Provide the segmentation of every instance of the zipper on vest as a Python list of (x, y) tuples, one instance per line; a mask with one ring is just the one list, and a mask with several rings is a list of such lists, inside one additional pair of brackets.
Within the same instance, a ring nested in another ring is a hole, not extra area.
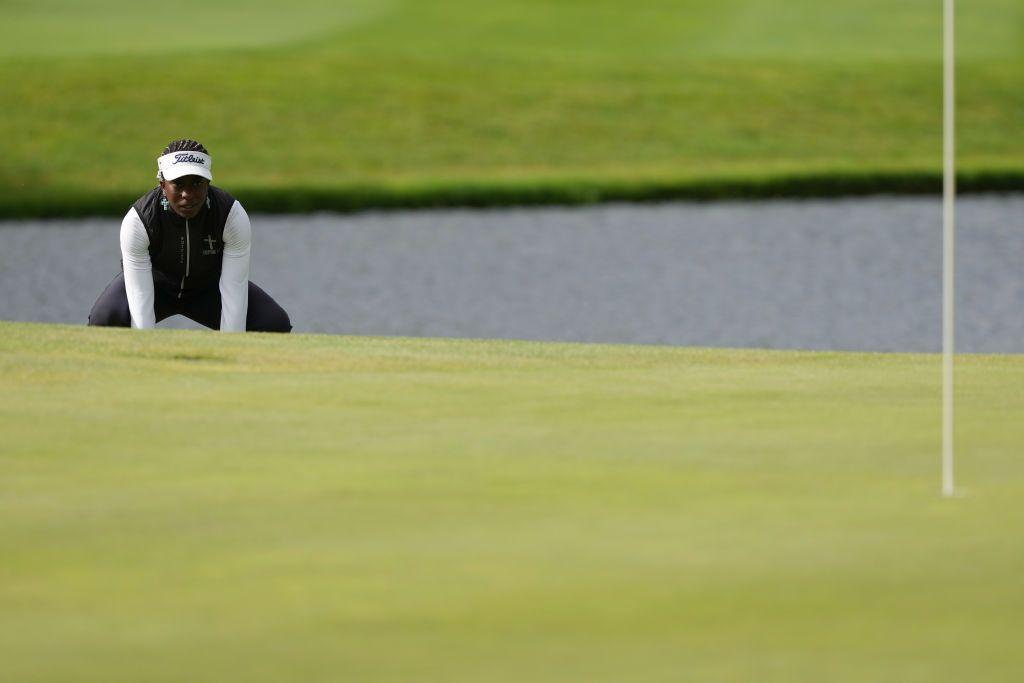
[(190, 248), (189, 225), (188, 218), (185, 222), (186, 232), (186, 260), (185, 264), (186, 266), (185, 273), (182, 278), (178, 298), (181, 299), (182, 297), (185, 283), (185, 279), (189, 276), (190, 268)]

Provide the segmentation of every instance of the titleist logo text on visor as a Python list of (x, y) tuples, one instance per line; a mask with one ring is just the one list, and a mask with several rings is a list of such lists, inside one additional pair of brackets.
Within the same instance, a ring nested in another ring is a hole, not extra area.
[(206, 161), (203, 157), (188, 153), (178, 153), (174, 155), (174, 163), (184, 163), (182, 162), (197, 163), (206, 165)]

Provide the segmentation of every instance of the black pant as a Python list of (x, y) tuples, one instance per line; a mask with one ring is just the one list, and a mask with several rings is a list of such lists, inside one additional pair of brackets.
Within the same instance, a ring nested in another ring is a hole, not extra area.
[[(176, 293), (169, 293), (154, 285), (154, 300), (155, 318), (157, 323), (177, 313), (211, 329), (219, 329), (221, 320), (221, 295), (217, 284), (204, 291), (192, 294), (186, 294), (186, 298), (178, 299)], [(288, 315), (275, 300), (255, 284), (248, 282), (248, 306), (246, 320), (246, 331), (275, 332), (289, 332), (292, 328)], [(88, 325), (95, 326), (131, 327), (131, 319), (123, 273), (119, 273), (98, 298), (89, 315)]]

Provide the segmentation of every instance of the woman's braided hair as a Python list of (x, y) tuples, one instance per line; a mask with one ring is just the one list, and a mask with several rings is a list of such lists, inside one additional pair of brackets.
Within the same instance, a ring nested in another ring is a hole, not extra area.
[[(175, 152), (186, 151), (194, 151), (209, 155), (209, 152), (202, 143), (192, 139), (178, 139), (169, 143), (161, 154), (161, 156)], [(162, 172), (158, 172), (157, 176), (159, 180), (163, 180)]]
[(161, 154), (163, 155), (181, 151), (193, 151), (200, 152), (204, 154), (209, 154), (208, 150), (198, 141), (190, 139), (180, 139), (170, 142)]

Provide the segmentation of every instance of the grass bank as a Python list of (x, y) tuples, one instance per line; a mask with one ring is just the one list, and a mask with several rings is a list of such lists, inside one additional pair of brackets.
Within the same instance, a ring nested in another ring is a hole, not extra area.
[[(6, 142), (0, 165), (0, 216), (124, 212), (125, 202), (151, 187), (154, 158), (167, 140), (186, 135), (206, 141), (216, 156), (218, 182), (261, 210), (349, 209), (376, 206), (420, 206), (748, 196), (792, 196), (934, 191), (941, 168), (941, 7), (930, 1), (839, 0), (825, 5), (809, 0), (788, 1), (784, 10), (769, 0), (651, 0), (639, 4), (613, 0), (503, 0), (482, 5), (466, 0), (329, 2), (298, 0), (285, 11), (273, 3), (226, 0), (214, 8), (191, 0), (155, 8), (114, 0), (86, 10), (71, 0), (48, 0), (37, 7), (15, 2), (0, 6), (0, 135)], [(963, 7), (959, 19), (959, 161), (966, 191), (1024, 189), (1024, 89), (1019, 87), (1024, 64), (1024, 7), (1012, 0), (981, 0)], [(167, 28), (191, 11), (202, 17), (186, 42)]]
[(939, 360), (936, 356), (742, 351), (507, 342), (127, 331), (0, 322), (0, 660), (12, 681), (318, 680), (661, 681), (1006, 681), (1020, 669), (1022, 535), (1024, 358), (1020, 356), (964, 356), (958, 368), (962, 499), (942, 500), (938, 494)]

